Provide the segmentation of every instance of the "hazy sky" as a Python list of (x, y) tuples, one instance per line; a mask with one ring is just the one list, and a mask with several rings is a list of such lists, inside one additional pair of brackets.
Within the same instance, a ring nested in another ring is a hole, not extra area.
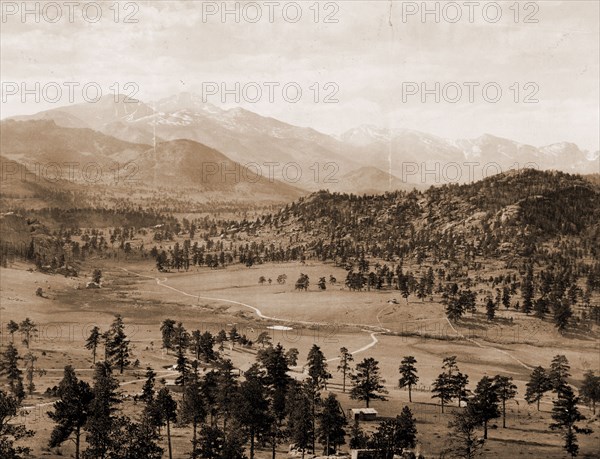
[[(185, 91), (201, 94), (207, 83), (224, 83), (232, 90), (239, 81), (241, 102), (235, 103), (233, 94), (228, 95), (226, 107), (239, 105), (262, 114), (336, 135), (361, 124), (416, 129), (449, 138), (476, 137), (486, 132), (539, 146), (569, 140), (588, 150), (599, 150), (599, 114), (600, 4), (597, 0), (520, 2), (477, 2), (471, 13), (464, 2), (439, 2), (439, 24), (434, 15), (402, 15), (423, 2), (377, 1), (310, 2), (295, 2), (121, 2), (116, 9), (113, 2), (102, 2), (102, 17), (93, 23), (97, 13), (93, 5), (83, 12), (86, 1), (74, 6), (73, 18), (69, 18), (69, 7), (61, 1), (22, 18), (21, 2), (2, 2), (1, 45), (2, 117), (35, 112), (69, 103), (66, 82), (80, 83), (74, 92), (79, 102), (84, 83), (99, 83), (105, 95), (131, 81), (140, 89), (135, 96), (147, 102)], [(37, 81), (42, 86), (55, 81), (65, 89), (56, 104), (47, 102), (54, 96), (51, 83), (38, 104), (30, 94), (23, 103), (20, 94), (10, 95), (24, 82), (32, 89)], [(406, 90), (416, 88), (411, 82), (434, 90), (439, 82), (439, 103), (431, 93), (423, 103), (420, 93), (411, 96)], [(205, 94), (208, 102), (222, 106), (219, 94)], [(325, 103), (323, 99), (337, 88), (336, 103)], [(233, 13), (222, 18), (223, 8), (240, 11), (239, 23)], [(268, 83), (279, 84), (273, 88), (274, 102), (269, 101)], [(255, 86), (262, 87), (262, 98), (255, 102)], [(298, 87), (303, 91), (299, 101), (292, 104)], [(287, 102), (281, 88), (288, 83)], [(123, 22), (128, 14), (138, 23)], [(436, 9), (436, 2), (429, 2), (428, 8)], [(293, 23), (298, 11), (303, 17)], [(524, 103), (525, 97), (539, 102)], [(500, 10), (502, 17), (492, 23)]]

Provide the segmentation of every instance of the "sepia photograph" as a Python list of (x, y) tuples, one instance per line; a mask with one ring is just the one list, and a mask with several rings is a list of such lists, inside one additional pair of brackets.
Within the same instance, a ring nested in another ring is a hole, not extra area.
[(520, 459), (600, 459), (600, 0), (403, 1), (399, 0), (39, 0), (0, 0), (0, 459)]

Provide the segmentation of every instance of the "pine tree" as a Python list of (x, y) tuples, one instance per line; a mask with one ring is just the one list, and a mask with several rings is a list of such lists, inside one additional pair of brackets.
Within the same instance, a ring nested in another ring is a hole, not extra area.
[(201, 382), (198, 373), (198, 361), (192, 362), (192, 374), (188, 383), (185, 387), (185, 395), (180, 405), (180, 411), (179, 420), (184, 423), (192, 423), (192, 446), (191, 459), (199, 458), (198, 438), (197, 434), (199, 425), (204, 421), (207, 415), (207, 409), (203, 395)]
[(162, 347), (167, 350), (167, 354), (173, 347), (173, 342), (175, 327), (176, 322), (171, 319), (165, 319), (162, 323), (160, 329), (162, 336)]
[(400, 388), (408, 387), (409, 395), (409, 402), (412, 402), (412, 398), (411, 393), (412, 387), (418, 382), (419, 378), (417, 375), (417, 370), (415, 364), (417, 363), (416, 359), (412, 356), (407, 356), (402, 359), (399, 369), (400, 374), (399, 385)]
[(26, 370), (27, 390), (28, 394), (32, 395), (35, 389), (34, 379), (35, 375), (42, 376), (46, 374), (46, 370), (38, 368), (36, 368), (35, 363), (38, 359), (33, 353), (29, 352), (23, 358), (25, 364)]
[(7, 330), (11, 336), (11, 341), (14, 345), (14, 335), (19, 329), (19, 324), (13, 320), (10, 320), (7, 324)]
[(265, 345), (270, 345), (271, 339), (272, 339), (269, 333), (265, 331), (262, 331), (258, 336), (256, 340), (256, 343), (261, 345), (261, 347), (265, 348)]
[(600, 376), (595, 375), (594, 371), (589, 370), (584, 373), (584, 379), (580, 390), (580, 394), (583, 401), (592, 406), (594, 416), (596, 413), (596, 404), (600, 402)]
[(357, 400), (364, 400), (368, 409), (371, 400), (379, 400), (384, 401), (388, 399), (383, 395), (388, 393), (383, 384), (385, 381), (380, 375), (379, 362), (372, 358), (366, 358), (360, 363), (356, 365), (356, 373), (350, 376), (353, 386), (350, 392), (350, 398)]
[(340, 363), (337, 368), (337, 370), (342, 372), (343, 379), (343, 383), (342, 390), (344, 394), (346, 390), (346, 377), (350, 374), (351, 370), (351, 362), (354, 360), (352, 355), (345, 346), (340, 349), (340, 355), (339, 357)]
[(285, 354), (287, 361), (288, 365), (292, 367), (297, 365), (298, 361), (299, 352), (297, 348), (290, 348)]
[(90, 406), (93, 399), (93, 393), (91, 388), (87, 382), (78, 380), (73, 367), (69, 365), (64, 368), (64, 373), (63, 378), (58, 386), (57, 394), (59, 398), (53, 405), (54, 411), (48, 412), (48, 415), (56, 424), (52, 431), (49, 443), (49, 447), (54, 447), (59, 446), (74, 435), (75, 451), (75, 459), (79, 459), (80, 455), (80, 446), (81, 432), (86, 424), (90, 410)]
[(442, 413), (444, 413), (444, 406), (452, 400), (453, 389), (452, 378), (445, 372), (441, 372), (433, 383), (431, 391), (433, 393), (432, 398), (439, 398), (440, 402), (441, 408)]
[(25, 396), (25, 390), (24, 392), (22, 372), (19, 367), (19, 360), (21, 360), (17, 350), (11, 342), (5, 349), (0, 360), (0, 375), (6, 375), (9, 385), (10, 391), (18, 400), (22, 400)]
[(484, 439), (487, 439), (488, 427), (488, 422), (492, 419), (496, 418), (500, 416), (499, 407), (498, 408), (499, 400), (498, 395), (492, 379), (484, 375), (478, 383), (474, 392), (474, 397), (469, 402), (471, 405), (471, 411), (483, 426), (484, 428)]
[(94, 326), (91, 331), (86, 341), (85, 348), (92, 351), (93, 365), (95, 365), (96, 361), (97, 349), (100, 343), (102, 338), (102, 334), (98, 326)]
[(552, 418), (555, 422), (550, 425), (550, 428), (554, 430), (562, 430), (565, 441), (564, 449), (574, 458), (578, 455), (579, 448), (577, 442), (576, 433), (589, 434), (592, 432), (590, 429), (578, 427), (576, 423), (586, 419), (579, 411), (578, 406), (579, 398), (575, 396), (572, 388), (568, 385), (563, 385), (558, 392), (558, 397), (553, 403)]
[(21, 399), (7, 394), (4, 390), (0, 389), (0, 458), (17, 459), (28, 457), (32, 449), (27, 446), (16, 446), (15, 443), (33, 437), (35, 433), (31, 430), (27, 430), (25, 426), (16, 422), (21, 404)]
[(233, 373), (234, 369), (233, 363), (229, 360), (225, 360), (220, 363), (217, 372), (217, 386), (216, 401), (219, 412), (223, 419), (223, 425), (222, 429), (226, 437), (228, 433), (227, 428), (228, 422), (235, 410), (236, 396), (238, 389), (238, 382)]
[(405, 406), (401, 414), (392, 420), (387, 420), (380, 423), (376, 431), (368, 442), (371, 449), (375, 450), (378, 458), (389, 459), (402, 455), (405, 449), (412, 448), (416, 445), (416, 423), (409, 408)]
[(288, 362), (284, 349), (279, 342), (276, 346), (259, 350), (257, 357), (258, 362), (266, 370), (266, 376), (265, 380), (270, 394), (269, 399), (270, 403), (269, 410), (273, 420), (269, 434), (273, 457), (275, 457), (275, 453), (277, 445), (283, 438), (283, 431), (282, 427), (283, 421), (289, 409), (287, 405), (287, 398), (288, 388), (292, 381), (288, 373), (289, 369)]
[(493, 321), (495, 316), (496, 311), (496, 307), (494, 302), (491, 297), (487, 297), (486, 308), (486, 316), (488, 321)]
[(523, 279), (522, 282), (521, 292), (523, 300), (523, 312), (529, 314), (533, 308), (534, 285), (533, 282), (533, 267), (531, 264), (527, 264), (526, 274)]
[(169, 390), (166, 388), (161, 388), (156, 397), (156, 405), (161, 415), (161, 418), (166, 426), (168, 451), (169, 459), (173, 459), (171, 440), (171, 423), (176, 422), (177, 418), (176, 414), (177, 412), (177, 404), (170, 394)]
[(314, 444), (314, 432), (313, 428), (314, 424), (312, 416), (312, 394), (308, 392), (306, 386), (298, 388), (291, 388), (289, 396), (289, 403), (290, 409), (288, 423), (288, 429), (291, 441), (294, 443), (296, 448), (302, 450), (302, 456), (304, 459), (305, 452), (310, 446)]
[(328, 379), (331, 379), (331, 375), (327, 370), (327, 361), (319, 346), (314, 343), (309, 352), (307, 359), (308, 373), (311, 384), (317, 392), (326, 387)]
[(569, 363), (567, 359), (564, 355), (555, 355), (551, 363), (550, 368), (548, 375), (549, 380), (553, 391), (558, 391), (567, 384), (567, 378), (570, 377), (570, 367)]
[(107, 362), (101, 362), (96, 364), (94, 376), (94, 383), (92, 391), (93, 395), (93, 399), (90, 405), (85, 429), (87, 433), (86, 438), (88, 447), (83, 454), (84, 458), (88, 459), (107, 458), (110, 452), (114, 449), (115, 445), (113, 439), (114, 427), (116, 424), (117, 418), (116, 414), (117, 406), (121, 401), (118, 392), (119, 384), (112, 374), (111, 365)]
[(494, 376), (494, 386), (499, 399), (502, 403), (502, 408), (503, 428), (506, 428), (506, 401), (515, 398), (517, 393), (517, 386), (512, 382), (514, 378), (510, 377), (498, 375)]
[(536, 402), (537, 404), (537, 410), (539, 410), (540, 401), (545, 393), (552, 389), (552, 385), (546, 371), (543, 367), (539, 366), (534, 368), (530, 376), (530, 379), (526, 386), (525, 400), (530, 404)]
[(108, 332), (106, 342), (106, 352), (109, 363), (114, 366), (118, 367), (121, 374), (123, 373), (124, 369), (130, 365), (129, 356), (129, 339), (128, 341), (124, 329), (125, 327), (121, 316), (117, 314)]
[(29, 349), (32, 337), (36, 336), (38, 330), (37, 325), (29, 318), (25, 318), (19, 325), (19, 330), (23, 337), (22, 341), (26, 346)]
[(330, 393), (324, 400), (321, 412), (317, 415), (318, 421), (318, 426), (316, 433), (318, 440), (325, 448), (325, 455), (335, 454), (339, 445), (345, 444), (345, 433), (344, 428), (347, 422), (342, 409), (335, 395)]
[(468, 405), (465, 411), (458, 410), (453, 413), (452, 419), (449, 423), (450, 430), (449, 434), (449, 442), (450, 446), (444, 452), (444, 457), (468, 459), (473, 459), (479, 456), (485, 442), (484, 438), (479, 438), (477, 434), (477, 428), (480, 424), (479, 421)]
[(266, 384), (266, 374), (258, 364), (254, 364), (244, 373), (245, 379), (240, 386), (237, 404), (236, 417), (237, 420), (246, 432), (250, 440), (250, 459), (254, 459), (255, 451), (255, 443), (257, 438), (262, 438), (267, 435), (270, 426), (273, 421), (269, 408), (268, 392)]
[(403, 453), (405, 449), (416, 447), (416, 438), (417, 434), (416, 421), (409, 407), (404, 405), (400, 415), (396, 417), (397, 432), (396, 445), (401, 451)]
[(114, 451), (111, 455), (111, 458), (143, 459), (161, 459), (163, 456), (163, 449), (157, 444), (160, 438), (155, 428), (143, 420), (139, 423), (133, 422), (127, 417), (119, 417), (115, 420), (113, 437)]
[(568, 326), (573, 315), (573, 312), (571, 306), (566, 298), (563, 298), (555, 303), (553, 307), (553, 314), (554, 324), (557, 329), (561, 334), (565, 332)]

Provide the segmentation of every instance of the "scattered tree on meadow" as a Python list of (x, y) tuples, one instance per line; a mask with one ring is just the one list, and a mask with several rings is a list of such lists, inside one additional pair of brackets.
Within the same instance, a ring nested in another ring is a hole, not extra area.
[(318, 284), (319, 289), (322, 290), (326, 290), (326, 286), (327, 282), (325, 277), (320, 277)]
[(19, 324), (13, 320), (10, 320), (7, 324), (7, 330), (9, 333), (11, 337), (11, 342), (14, 343), (14, 335), (19, 329)]
[(550, 391), (552, 388), (552, 384), (546, 371), (543, 367), (539, 366), (534, 368), (530, 376), (530, 380), (526, 385), (526, 392), (524, 397), (528, 404), (537, 403), (537, 410), (539, 410), (540, 401), (546, 392)]
[(468, 376), (459, 371), (456, 360), (456, 356), (451, 356), (443, 359), (442, 372), (434, 382), (432, 390), (433, 395), (432, 398), (439, 398), (442, 410), (442, 414), (446, 404), (454, 398), (458, 399), (458, 405), (460, 406), (461, 401), (465, 401), (468, 394), (466, 387), (468, 383)]
[(32, 337), (35, 337), (38, 331), (37, 324), (30, 319), (26, 317), (19, 325), (19, 330), (22, 336), (22, 340), (23, 344), (25, 344), (27, 348), (29, 348)]
[(353, 386), (350, 392), (350, 398), (357, 400), (362, 400), (366, 402), (366, 407), (369, 407), (370, 401), (375, 400), (384, 401), (388, 399), (383, 395), (388, 393), (383, 384), (386, 381), (380, 377), (379, 363), (374, 358), (366, 358), (356, 366), (356, 373), (350, 376)]
[(515, 399), (517, 392), (517, 386), (513, 382), (513, 378), (506, 376), (496, 375), (493, 382), (495, 389), (499, 399), (502, 403), (502, 408), (503, 428), (506, 428), (506, 402), (511, 399)]
[(261, 345), (261, 347), (265, 348), (265, 345), (270, 345), (270, 343), (272, 339), (269, 333), (265, 331), (262, 331), (258, 336), (256, 340), (256, 343)]
[(310, 283), (308, 275), (301, 273), (298, 279), (295, 284), (295, 289), (298, 290), (302, 290), (307, 291)]
[(165, 319), (162, 323), (160, 329), (162, 336), (162, 347), (166, 349), (168, 354), (169, 350), (173, 348), (173, 343), (172, 343), (174, 336), (175, 330), (175, 326), (176, 322), (171, 319)]
[(596, 404), (600, 402), (600, 376), (595, 375), (594, 371), (589, 370), (584, 373), (584, 377), (580, 391), (581, 399), (586, 403), (591, 406), (594, 416), (596, 413)]
[(348, 351), (349, 350), (345, 347), (340, 348), (339, 364), (337, 370), (342, 372), (343, 380), (343, 384), (342, 388), (344, 394), (346, 390), (346, 379), (349, 374), (351, 374), (352, 370), (351, 363), (354, 359), (352, 354)]
[(90, 334), (86, 340), (85, 348), (92, 351), (93, 365), (95, 365), (96, 361), (97, 349), (102, 339), (102, 334), (98, 326), (94, 326), (91, 331)]
[(100, 284), (102, 277), (102, 271), (99, 269), (94, 269), (92, 276), (92, 281), (97, 284)]
[(33, 353), (29, 352), (23, 358), (25, 365), (25, 372), (27, 383), (27, 391), (29, 395), (32, 395), (35, 389), (34, 379), (35, 375), (42, 376), (46, 374), (46, 370), (38, 368), (36, 368), (35, 363), (38, 359)]
[(417, 363), (416, 359), (412, 356), (405, 356), (401, 362), (399, 369), (400, 374), (399, 385), (400, 388), (408, 387), (409, 397), (409, 402), (412, 402), (412, 398), (411, 393), (412, 387), (418, 382), (419, 378), (417, 375), (416, 363)]
[(471, 412), (479, 422), (483, 425), (484, 431), (484, 440), (487, 439), (488, 427), (488, 422), (500, 416), (499, 406), (498, 408), (499, 400), (497, 391), (492, 379), (484, 375), (478, 383), (474, 392), (474, 397), (469, 401)]
[(453, 390), (452, 378), (445, 372), (441, 372), (433, 383), (431, 391), (433, 393), (432, 398), (437, 398), (440, 400), (441, 410), (444, 414), (444, 406), (452, 400)]

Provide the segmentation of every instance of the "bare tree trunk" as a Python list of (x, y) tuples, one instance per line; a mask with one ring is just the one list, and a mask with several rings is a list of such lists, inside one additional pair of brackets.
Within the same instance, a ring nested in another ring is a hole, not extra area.
[(80, 455), (80, 427), (77, 427), (75, 433), (75, 459), (79, 459)]
[(171, 443), (170, 426), (170, 422), (168, 418), (167, 417), (166, 425), (167, 429), (168, 449), (169, 459), (172, 459), (172, 448)]

